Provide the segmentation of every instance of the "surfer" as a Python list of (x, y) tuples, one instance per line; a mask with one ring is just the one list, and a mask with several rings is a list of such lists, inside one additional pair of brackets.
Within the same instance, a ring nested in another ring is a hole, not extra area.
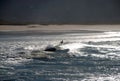
[(59, 43), (62, 44), (63, 44), (63, 40)]

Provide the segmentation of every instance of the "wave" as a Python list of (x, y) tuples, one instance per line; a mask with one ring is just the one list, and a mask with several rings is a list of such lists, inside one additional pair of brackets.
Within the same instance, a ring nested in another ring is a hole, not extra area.
[[(10, 81), (14, 80), (12, 79), (19, 80), (19, 77), (26, 77), (22, 79), (22, 80), (26, 80), (25, 78), (36, 77), (38, 81), (42, 78), (44, 81), (44, 76), (48, 77), (47, 79), (56, 81), (63, 80), (63, 81), (70, 80), (91, 81), (101, 81), (105, 80), (114, 81), (119, 81), (120, 77), (119, 72), (120, 46), (119, 48), (120, 42), (120, 35), (119, 37), (120, 32), (104, 32), (102, 33), (86, 33), (82, 33), (56, 35), (38, 36), (17, 37), (17, 40), (13, 38), (9, 42), (10, 37), (7, 39), (3, 39), (7, 41), (0, 41), (0, 70), (5, 74), (0, 74), (3, 76), (0, 76), (0, 80), (12, 80)], [(43, 52), (43, 50), (47, 47), (45, 46), (51, 45), (55, 46), (58, 45), (61, 40), (64, 40), (65, 43), (59, 46), (62, 49), (69, 49), (69, 51), (67, 52), (59, 52), (61, 51), (51, 53), (47, 52)], [(54, 58), (52, 59), (46, 59), (48, 60), (43, 59), (39, 59), (39, 57), (45, 57), (43, 56), (47, 57), (49, 56)], [(36, 55), (33, 58), (32, 55)], [(35, 78), (31, 79), (35, 80)], [(12, 78), (8, 78), (10, 77), (12, 77)], [(38, 51), (37, 53), (35, 52)], [(18, 77), (13, 77), (16, 76)]]
[[(61, 40), (63, 40), (68, 43), (59, 46), (63, 49), (69, 49), (69, 52), (67, 54), (70, 56), (80, 57), (82, 56), (89, 57), (104, 58), (115, 59), (119, 59), (120, 57), (120, 46), (119, 48), (120, 42), (120, 32), (105, 32), (101, 33), (89, 34), (88, 33), (83, 35), (83, 32), (82, 34), (78, 33), (71, 34), (59, 35), (59, 37), (55, 37), (55, 35), (51, 36), (33, 36), (35, 37), (27, 36), (24, 41), (23, 36), (22, 40), (18, 37), (16, 38), (21, 40), (17, 41), (8, 41), (0, 42), (0, 48), (1, 57), (5, 56), (6, 58), (10, 56), (10, 59), (8, 59), (7, 60), (12, 63), (13, 62), (13, 60), (15, 64), (15, 62), (18, 63), (15, 61), (14, 60), (17, 58), (21, 55), (20, 54), (28, 55), (32, 52), (30, 51), (39, 50), (44, 50), (49, 44), (53, 44), (51, 45), (55, 46), (60, 43), (58, 42)], [(19, 58), (21, 59), (17, 60), (18, 62), (22, 61), (26, 61), (25, 60), (24, 58)], [(15, 59), (13, 58), (11, 60), (11, 56), (12, 57), (15, 57)], [(55, 58), (57, 57), (56, 55)]]
[(103, 75), (96, 76), (92, 76), (82, 80), (80, 81), (119, 81), (120, 79), (120, 74), (114, 75), (107, 75), (103, 74)]

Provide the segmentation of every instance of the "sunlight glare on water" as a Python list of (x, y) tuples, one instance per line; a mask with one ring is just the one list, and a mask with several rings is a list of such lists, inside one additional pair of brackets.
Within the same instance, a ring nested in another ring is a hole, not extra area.
[[(0, 35), (1, 36), (0, 43), (0, 81), (119, 81), (120, 79), (120, 61), (119, 63), (120, 55), (120, 32), (113, 32), (109, 31), (111, 32), (107, 32), (95, 33), (94, 32), (88, 33), (64, 33), (55, 35), (53, 34), (51, 35), (47, 34), (43, 35), (21, 36), (12, 35), (7, 36), (7, 35), (4, 36)], [(46, 52), (44, 51), (45, 49), (48, 45), (57, 46), (61, 49), (56, 52)], [(59, 45), (61, 40), (65, 42), (61, 45)]]

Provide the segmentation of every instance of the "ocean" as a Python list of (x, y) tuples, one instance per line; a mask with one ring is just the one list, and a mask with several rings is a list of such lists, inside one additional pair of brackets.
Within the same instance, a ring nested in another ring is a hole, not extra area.
[[(40, 31), (15, 32), (7, 31), (9, 32), (0, 32), (0, 81), (120, 81), (120, 32), (118, 31), (88, 31), (83, 30), (79, 31), (73, 31), (65, 32), (67, 31), (61, 32), (38, 32)], [(46, 47), (51, 45), (54, 46), (60, 45), (58, 46), (61, 50), (57, 51), (53, 52), (48, 52), (44, 51)], [(63, 40), (64, 44), (59, 44), (61, 40)], [(68, 51), (61, 51), (65, 50), (68, 49)]]

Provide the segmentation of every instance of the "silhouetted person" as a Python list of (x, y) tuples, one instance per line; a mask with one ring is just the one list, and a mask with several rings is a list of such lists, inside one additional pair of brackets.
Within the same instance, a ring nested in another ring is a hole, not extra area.
[(63, 44), (63, 40), (59, 43), (62, 44)]

